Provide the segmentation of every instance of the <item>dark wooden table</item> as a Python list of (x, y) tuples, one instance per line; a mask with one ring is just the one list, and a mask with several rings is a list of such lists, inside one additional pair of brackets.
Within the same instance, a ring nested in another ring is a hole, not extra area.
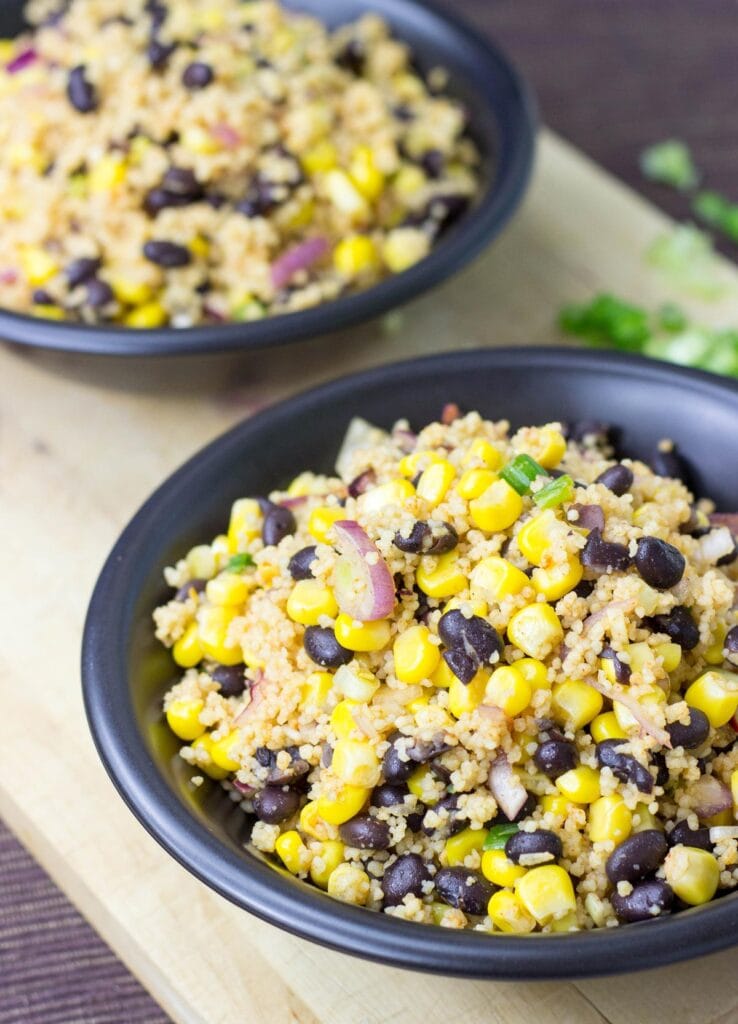
[[(644, 182), (638, 173), (638, 154), (643, 147), (656, 140), (675, 136), (688, 140), (709, 185), (738, 198), (738, 135), (736, 131), (735, 96), (738, 74), (735, 50), (738, 6), (731, 0), (588, 0), (454, 0), (483, 30), (492, 34), (517, 61), (537, 91), (543, 120), (625, 181), (678, 217), (686, 216), (683, 199)], [(166, 1017), (0, 822), (0, 1024), (165, 1024)]]

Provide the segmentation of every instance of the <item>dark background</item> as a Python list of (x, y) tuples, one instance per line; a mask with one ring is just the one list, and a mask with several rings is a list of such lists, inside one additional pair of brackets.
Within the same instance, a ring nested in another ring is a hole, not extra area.
[[(690, 143), (706, 184), (738, 200), (738, 139), (736, 132), (738, 4), (729, 0), (462, 0), (453, 3), (498, 40), (526, 73), (538, 96), (543, 121), (616, 175), (677, 217), (686, 216), (686, 203), (680, 196), (643, 181), (638, 172), (638, 154), (644, 146), (667, 137), (679, 137)], [(0, 1024), (166, 1024), (166, 1017), (0, 823)]]

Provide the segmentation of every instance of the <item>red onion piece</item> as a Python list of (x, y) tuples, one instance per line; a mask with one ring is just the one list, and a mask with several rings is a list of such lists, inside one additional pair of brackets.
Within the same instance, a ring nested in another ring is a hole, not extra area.
[(649, 717), (646, 709), (635, 697), (631, 695), (627, 688), (618, 684), (605, 684), (593, 679), (587, 679), (587, 683), (604, 696), (620, 703), (629, 710), (642, 730), (654, 738), (660, 745), (671, 749), (672, 743), (668, 732)]
[(369, 468), (361, 473), (348, 484), (348, 492), (351, 497), (355, 498), (364, 493), (376, 480), (376, 474), (374, 468)]
[(278, 504), (282, 507), (291, 509), (301, 506), (307, 502), (311, 496), (305, 495), (298, 496), (282, 499)]
[(499, 806), (507, 817), (512, 820), (517, 816), (523, 807), (528, 797), (528, 793), (520, 780), (515, 774), (504, 752), (492, 763), (489, 773), (489, 787)]
[(703, 775), (691, 786), (689, 791), (693, 807), (699, 818), (708, 818), (725, 810), (732, 808), (732, 796), (730, 788), (714, 776)]
[(20, 53), (5, 65), (6, 72), (10, 74), (16, 74), (32, 64), (38, 59), (38, 55), (35, 49), (29, 48)]
[(264, 685), (266, 678), (262, 669), (256, 669), (250, 683), (249, 689), (250, 701), (236, 717), (233, 723), (237, 726), (245, 722), (258, 705), (261, 703), (264, 697)]
[(417, 441), (417, 435), (407, 428), (401, 427), (395, 427), (392, 432), (392, 439), (406, 455), (414, 451)]
[(712, 525), (722, 526), (726, 526), (735, 537), (738, 538), (738, 513), (714, 513), (709, 515), (709, 520)]
[(18, 279), (18, 275), (15, 270), (8, 268), (0, 271), (0, 284), (12, 284), (16, 283)]
[(209, 131), (212, 137), (227, 149), (232, 149), (241, 144), (242, 138), (238, 132), (226, 123), (219, 123), (210, 127)]
[(575, 521), (576, 525), (588, 530), (597, 529), (603, 532), (605, 525), (605, 518), (603, 510), (599, 505), (593, 504), (588, 505), (584, 504), (575, 504), (571, 507), (578, 513), (578, 519)]
[(441, 422), (445, 425), (449, 425), (461, 416), (461, 412), (458, 404), (452, 402), (444, 404), (441, 415)]
[(207, 301), (203, 305), (203, 313), (210, 318), (218, 322), (224, 322), (227, 318), (223, 311), (217, 308)]
[(616, 610), (631, 611), (634, 607), (634, 603), (631, 599), (627, 601), (617, 601), (611, 602), (598, 611), (588, 616), (583, 622), (583, 629), (585, 632), (592, 628), (595, 624), (603, 619), (612, 611)]
[(395, 590), (392, 574), (375, 545), (360, 525), (352, 520), (342, 520), (335, 523), (334, 528), (340, 557), (336, 565), (334, 590), (337, 603), (342, 612), (361, 622), (374, 621), (385, 618), (391, 614), (395, 601)]
[(271, 269), (272, 282), (276, 288), (283, 288), (298, 271), (306, 269), (325, 255), (329, 247), (328, 241), (322, 235), (300, 243), (289, 249), (274, 262)]
[(253, 787), (241, 782), (237, 778), (232, 778), (230, 781), (234, 788), (240, 793), (245, 796), (252, 796), (256, 791)]

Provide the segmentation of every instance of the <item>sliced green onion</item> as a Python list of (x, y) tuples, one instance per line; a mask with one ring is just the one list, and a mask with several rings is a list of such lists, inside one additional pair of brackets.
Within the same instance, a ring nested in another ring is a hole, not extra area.
[(526, 495), (530, 493), (530, 485), (539, 475), (548, 476), (547, 471), (531, 457), (526, 454), (520, 454), (503, 467), (499, 474), (519, 495)]
[(485, 851), (489, 850), (504, 849), (508, 839), (519, 831), (518, 825), (514, 823), (502, 823), (504, 824), (495, 825), (490, 828), (484, 840), (482, 849)]
[(255, 564), (253, 557), (248, 553), (240, 553), (231, 557), (227, 565), (227, 570), (231, 572), (239, 572), (248, 567), (253, 567)]
[(683, 309), (674, 303), (668, 302), (662, 305), (658, 312), (658, 321), (660, 326), (665, 330), (672, 332), (678, 332), (684, 330), (687, 326), (688, 322), (687, 317)]
[(715, 255), (711, 238), (692, 224), (681, 224), (668, 233), (656, 239), (646, 253), (647, 262), (660, 270), (674, 287), (703, 299), (716, 299), (725, 293), (725, 284), (720, 275), (720, 267)]
[(603, 293), (598, 295), (589, 303), (578, 305), (569, 305), (562, 310), (559, 319), (559, 326), (568, 333), (584, 338), (594, 344), (601, 345), (610, 345), (629, 351), (638, 351), (650, 334), (648, 316), (646, 311), (612, 295)]
[(723, 233), (734, 242), (738, 241), (738, 205), (731, 202), (719, 193), (712, 191), (701, 191), (695, 197), (692, 204), (693, 213), (710, 227)]
[(564, 474), (548, 483), (533, 495), (533, 500), (536, 505), (543, 509), (555, 508), (567, 501), (571, 501), (574, 495), (574, 482), (569, 475)]
[(651, 180), (684, 191), (694, 188), (698, 181), (698, 175), (688, 146), (680, 140), (671, 139), (652, 145), (643, 151), (640, 158), (641, 173)]

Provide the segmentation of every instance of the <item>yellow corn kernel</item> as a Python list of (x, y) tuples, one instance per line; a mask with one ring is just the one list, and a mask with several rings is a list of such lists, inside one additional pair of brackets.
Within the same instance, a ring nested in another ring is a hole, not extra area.
[(197, 770), (204, 773), (214, 780), (221, 780), (227, 777), (229, 773), (228, 771), (219, 767), (214, 763), (211, 753), (213, 742), (210, 734), (206, 733), (196, 739), (191, 745), (194, 750), (200, 751), (204, 751), (206, 758), (204, 761), (197, 760)]
[(344, 171), (334, 167), (326, 173), (323, 182), (326, 195), (334, 207), (340, 212), (355, 221), (368, 219), (370, 212), (370, 207), (365, 197), (359, 190), (351, 179)]
[(338, 156), (336, 148), (334, 144), (328, 140), (323, 140), (317, 143), (304, 154), (301, 159), (304, 170), (311, 175), (328, 171), (335, 167), (338, 160)]
[(418, 713), (420, 709), (428, 706), (430, 702), (429, 696), (423, 695), (413, 699), (405, 705), (407, 711), (414, 715)]
[(411, 453), (403, 457), (398, 464), (398, 470), (402, 477), (412, 480), (418, 473), (423, 471), (433, 464), (444, 461), (443, 456), (436, 452), (431, 450), (419, 450)]
[(391, 506), (396, 506), (401, 508), (408, 499), (414, 496), (415, 489), (408, 479), (397, 479), (371, 489), (364, 494), (361, 499), (364, 513), (373, 514)]
[(151, 149), (152, 145), (151, 141), (145, 135), (136, 135), (131, 141), (129, 146), (128, 157), (129, 163), (135, 166), (140, 165), (147, 152)]
[(534, 690), (543, 689), (550, 689), (550, 684), (546, 667), (543, 662), (534, 658), (527, 657), (514, 662), (514, 668), (518, 671)]
[(343, 785), (334, 798), (322, 797), (317, 800), (318, 815), (331, 825), (340, 825), (356, 815), (364, 806), (370, 794), (370, 789), (351, 785)]
[(275, 843), (275, 851), (289, 872), (295, 875), (305, 874), (308, 870), (311, 860), (311, 854), (303, 842), (298, 832), (294, 830), (289, 830), (278, 837)]
[(334, 870), (344, 861), (344, 844), (337, 840), (327, 840), (322, 843), (318, 851), (314, 852), (309, 871), (311, 880), (321, 888), (327, 889), (330, 877)]
[(0, 63), (4, 65), (8, 63), (13, 59), (16, 44), (14, 39), (3, 38), (5, 39), (0, 39)]
[(610, 711), (598, 715), (590, 722), (590, 732), (594, 740), (598, 743), (608, 739), (623, 739), (627, 738), (627, 733), (620, 725), (614, 712)]
[(198, 12), (196, 16), (196, 26), (204, 31), (217, 31), (226, 25), (224, 12), (216, 7), (210, 7)]
[(689, 687), (684, 695), (684, 699), (690, 706), (698, 708), (706, 714), (713, 728), (718, 728), (730, 721), (738, 709), (738, 675), (724, 670), (711, 669), (701, 675)]
[(731, 773), (730, 780), (730, 785), (733, 803), (734, 816), (738, 819), (738, 768)]
[[(416, 574), (416, 581), (420, 590), (427, 595), (434, 598), (445, 598), (454, 596), (466, 588), (467, 584), (466, 576), (458, 567), (458, 555), (457, 551), (452, 551), (434, 558), (427, 557), (422, 559)], [(433, 568), (426, 568), (429, 564)]]
[(352, 235), (339, 242), (333, 251), (333, 262), (337, 271), (346, 277), (352, 278), (377, 271), (379, 264), (379, 255), (374, 241), (366, 235)]
[(424, 625), (415, 625), (408, 628), (395, 639), (393, 650), (395, 674), (400, 682), (408, 684), (416, 684), (430, 677), (438, 666), (440, 659), (440, 650), (438, 645), (434, 643), (429, 629)]
[(474, 525), (486, 532), (498, 532), (508, 529), (521, 515), (523, 508), (523, 502), (521, 496), (502, 478), (496, 480), (477, 498), (471, 500), (469, 504), (469, 512)]
[(488, 880), (501, 887), (512, 887), (516, 881), (526, 873), (526, 868), (512, 862), (506, 855), (504, 849), (494, 849), (483, 852), (481, 866), (482, 873)]
[(366, 199), (372, 202), (378, 199), (384, 189), (384, 175), (377, 167), (371, 147), (361, 144), (354, 149), (349, 165), (349, 174), (353, 182)]
[(390, 634), (390, 624), (388, 620), (379, 620), (362, 623), (344, 613), (337, 615), (334, 627), (336, 638), (341, 645), (352, 651), (359, 652), (368, 652), (381, 650), (389, 644)]
[(250, 669), (260, 669), (265, 667), (265, 662), (263, 659), (259, 659), (253, 652), (242, 646), (242, 653), (244, 664)]
[(151, 301), (140, 306), (132, 310), (125, 315), (123, 323), (130, 327), (140, 329), (152, 329), (162, 326), (168, 322), (169, 316), (164, 306), (160, 303), (155, 301)]
[(29, 142), (16, 142), (8, 145), (5, 150), (5, 158), (9, 166), (14, 169), (28, 167), (41, 174), (47, 165), (48, 159), (43, 150)]
[(480, 598), (490, 602), (499, 602), (505, 597), (518, 594), (526, 587), (530, 585), (530, 581), (524, 573), (504, 558), (497, 556), (490, 556), (477, 563), (470, 575), (470, 591), (473, 599)]
[(549, 930), (553, 933), (565, 933), (579, 930), (579, 927), (576, 912), (572, 911), (559, 918), (554, 920), (549, 923)]
[(720, 868), (714, 855), (706, 850), (679, 845), (672, 848), (667, 856), (663, 866), (665, 878), (678, 898), (691, 905), (699, 905), (709, 902), (715, 894), (720, 880)]
[(419, 767), (411, 774), (407, 781), (407, 786), (410, 793), (417, 797), (417, 799), (428, 806), (432, 806), (438, 802), (439, 797), (428, 788), (428, 783), (432, 784), (435, 779), (431, 767), (426, 764)]
[(50, 320), (62, 321), (66, 318), (66, 314), (63, 308), (49, 303), (34, 303), (31, 308), (32, 315), (38, 317)]
[(28, 245), (21, 248), (19, 254), (21, 266), (25, 277), (31, 285), (38, 286), (45, 283), (57, 274), (60, 268), (56, 260), (43, 249), (37, 246)]
[(503, 665), (495, 669), (492, 673), (485, 690), (485, 703), (499, 707), (508, 717), (512, 718), (521, 713), (530, 703), (533, 691), (530, 685), (516, 667)]
[(392, 188), (395, 194), (402, 200), (407, 201), (414, 198), (419, 191), (424, 188), (427, 183), (427, 178), (423, 171), (417, 165), (405, 164), (400, 169), (395, 176), (392, 182)]
[(443, 856), (447, 865), (452, 867), (462, 865), (468, 856), (474, 851), (481, 851), (487, 832), (483, 829), (466, 828), (456, 834), (448, 838), (444, 846)]
[(545, 568), (538, 567), (533, 570), (531, 579), (535, 590), (549, 601), (556, 601), (575, 588), (581, 580), (583, 575), (583, 567), (578, 556), (572, 555), (564, 562)]
[(417, 485), (417, 495), (434, 507), (440, 504), (443, 500), (455, 476), (455, 470), (452, 464), (447, 460), (442, 459), (436, 462), (423, 471)]
[[(667, 699), (666, 695), (660, 687), (654, 686), (646, 693), (638, 697), (638, 703), (646, 708), (650, 708), (661, 714)], [(640, 728), (639, 724), (633, 714), (625, 705), (618, 701), (613, 701), (613, 711), (620, 727), (626, 731)]]
[(420, 229), (409, 227), (396, 227), (388, 233), (382, 247), (382, 257), (388, 269), (395, 273), (400, 273), (410, 268), (426, 256), (430, 250), (430, 241), (428, 235)]
[(545, 509), (527, 520), (521, 528), (516, 537), (518, 548), (528, 561), (537, 566), (542, 566), (546, 555), (552, 546), (555, 535), (560, 531), (563, 525), (553, 509)]
[(649, 808), (647, 804), (638, 802), (632, 815), (632, 832), (637, 833), (645, 830), (656, 829), (660, 831), (664, 831), (663, 823), (660, 820)]
[(196, 623), (191, 623), (187, 628), (184, 633), (174, 644), (172, 650), (173, 658), (178, 665), (184, 668), (189, 668), (193, 667), (201, 661), (203, 656), (202, 648), (200, 642)]
[(727, 627), (721, 624), (714, 635), (710, 645), (705, 651), (704, 658), (708, 665), (718, 666), (723, 664), (724, 658), (723, 652), (725, 637), (727, 634)]
[(340, 739), (335, 744), (331, 766), (333, 772), (346, 784), (357, 787), (370, 788), (377, 784), (380, 774), (380, 763), (371, 743), (363, 740), (347, 739)]
[(228, 606), (242, 606), (246, 600), (251, 587), (251, 580), (235, 573), (225, 572), (208, 581), (206, 588), (206, 597), (213, 605)]
[(493, 470), (499, 468), (503, 462), (503, 454), (490, 442), (484, 438), (477, 438), (472, 443), (462, 459), (462, 464), (467, 465), (473, 462), (480, 462), (488, 469)]
[(341, 863), (334, 870), (328, 879), (327, 890), (330, 895), (342, 901), (357, 905), (365, 905), (368, 900), (370, 892), (370, 879), (366, 872), (358, 866), (348, 863)]
[(229, 561), (231, 556), (235, 553), (231, 548), (228, 538), (225, 534), (220, 534), (214, 538), (210, 546), (215, 559), (216, 569), (222, 569), (225, 564)]
[(195, 545), (187, 554), (185, 560), (192, 579), (209, 579), (215, 574), (216, 568), (215, 557), (211, 548), (209, 545)]
[(555, 780), (555, 784), (560, 793), (573, 802), (581, 804), (592, 804), (601, 796), (599, 771), (585, 765), (580, 765), (564, 773)]
[(536, 922), (534, 918), (529, 912), (520, 896), (515, 892), (502, 889), (493, 894), (488, 903), (488, 914), (494, 926), (500, 931), (508, 933), (525, 934), (532, 932), (536, 926)]
[(136, 276), (131, 271), (124, 274), (114, 273), (110, 275), (109, 282), (116, 298), (122, 303), (139, 307), (144, 307), (153, 296), (154, 290), (149, 282)]
[(591, 804), (588, 814), (588, 834), (591, 842), (600, 842), (611, 840), (617, 844), (621, 842), (630, 835), (632, 827), (632, 814), (620, 795), (613, 794), (600, 797)]
[(706, 827), (710, 828), (720, 826), (735, 825), (732, 809), (727, 809), (708, 817), (700, 818)]
[(560, 620), (549, 604), (535, 603), (526, 606), (515, 613), (509, 621), (507, 631), (508, 639), (528, 656), (540, 659), (545, 658), (563, 639), (563, 630)]
[(484, 701), (487, 684), (490, 677), (489, 670), (480, 669), (469, 683), (465, 685), (455, 676), (449, 688), (449, 697), (448, 706), (451, 713), (458, 719), (464, 714), (470, 713)]
[(258, 503), (255, 499), (243, 498), (235, 501), (231, 510), (228, 532), (228, 540), (234, 547), (236, 551), (241, 550), (247, 546), (249, 542), (261, 535), (263, 516)]
[(338, 608), (333, 592), (320, 581), (313, 579), (298, 580), (294, 585), (287, 600), (286, 609), (288, 616), (294, 621), (306, 626), (317, 625), (323, 617), (335, 618)]
[(576, 901), (572, 881), (567, 872), (558, 865), (542, 865), (531, 869), (516, 883), (515, 891), (526, 909), (539, 924), (545, 924), (576, 910)]
[(180, 739), (188, 741), (196, 739), (205, 732), (205, 727), (200, 721), (199, 717), (204, 707), (203, 699), (183, 699), (172, 701), (166, 711), (166, 717), (169, 727)]
[(301, 691), (301, 708), (306, 711), (315, 713), (324, 710), (333, 686), (333, 677), (329, 672), (317, 671), (309, 675)]
[(348, 738), (360, 731), (353, 717), (353, 712), (361, 702), (347, 698), (340, 701), (336, 706), (331, 714), (330, 723), (331, 728), (338, 740)]
[(198, 611), (198, 626), (200, 642), (205, 655), (224, 665), (235, 665), (242, 662), (243, 658), (240, 646), (227, 643), (227, 636), (230, 625), (236, 615), (234, 609), (223, 606), (205, 606)]
[(235, 772), (240, 766), (240, 761), (233, 756), (233, 749), (240, 740), (240, 734), (237, 728), (222, 738), (212, 744), (210, 751), (213, 762), (220, 768), (226, 771)]
[(566, 440), (560, 432), (552, 427), (546, 426), (535, 432), (535, 438), (523, 443), (519, 446), (521, 451), (531, 456), (542, 466), (547, 469), (552, 469), (558, 466), (566, 451)]
[(79, 173), (70, 176), (67, 181), (66, 190), (68, 196), (77, 199), (85, 199), (88, 193), (87, 180), (87, 174)]
[(327, 543), (333, 526), (337, 522), (346, 518), (345, 510), (339, 507), (327, 506), (322, 506), (312, 510), (309, 517), (308, 524), (308, 530), (313, 538), (320, 543)]
[(456, 487), (457, 494), (465, 500), (469, 500), (479, 498), (498, 478), (496, 474), (489, 469), (485, 468), (473, 468), (465, 471), (461, 477)]
[(209, 131), (205, 128), (199, 125), (192, 125), (183, 128), (180, 132), (180, 142), (183, 147), (191, 152), (201, 155), (207, 155), (217, 153), (220, 148), (220, 143), (216, 137)]
[(335, 826), (331, 825), (319, 815), (318, 801), (310, 801), (302, 807), (299, 816), (299, 828), (304, 834), (316, 839), (323, 841), (335, 838), (337, 834)]
[(486, 617), (489, 611), (488, 606), (484, 600), (467, 600), (455, 597), (447, 601), (443, 606), (442, 613), (445, 614), (452, 610), (464, 609), (465, 608), (469, 609), (472, 615), (482, 617)]
[(552, 713), (556, 720), (565, 726), (568, 730), (576, 731), (582, 728), (600, 714), (603, 706), (603, 697), (599, 692), (585, 682), (577, 680), (567, 680), (555, 685), (552, 692)]
[(577, 807), (575, 803), (558, 793), (544, 795), (540, 800), (541, 809), (544, 814), (549, 813), (559, 816), (565, 820), (571, 809)]
[(348, 665), (344, 665), (339, 667), (334, 676), (334, 690), (343, 697), (356, 702), (369, 703), (380, 687), (380, 682), (371, 671)]
[(88, 176), (89, 189), (93, 193), (100, 193), (113, 191), (121, 185), (125, 180), (127, 173), (125, 160), (121, 156), (113, 154), (106, 154), (91, 169)]
[(430, 678), (434, 686), (445, 689), (449, 689), (457, 678), (451, 670), (445, 660), (441, 658), (436, 669), (432, 674)]

